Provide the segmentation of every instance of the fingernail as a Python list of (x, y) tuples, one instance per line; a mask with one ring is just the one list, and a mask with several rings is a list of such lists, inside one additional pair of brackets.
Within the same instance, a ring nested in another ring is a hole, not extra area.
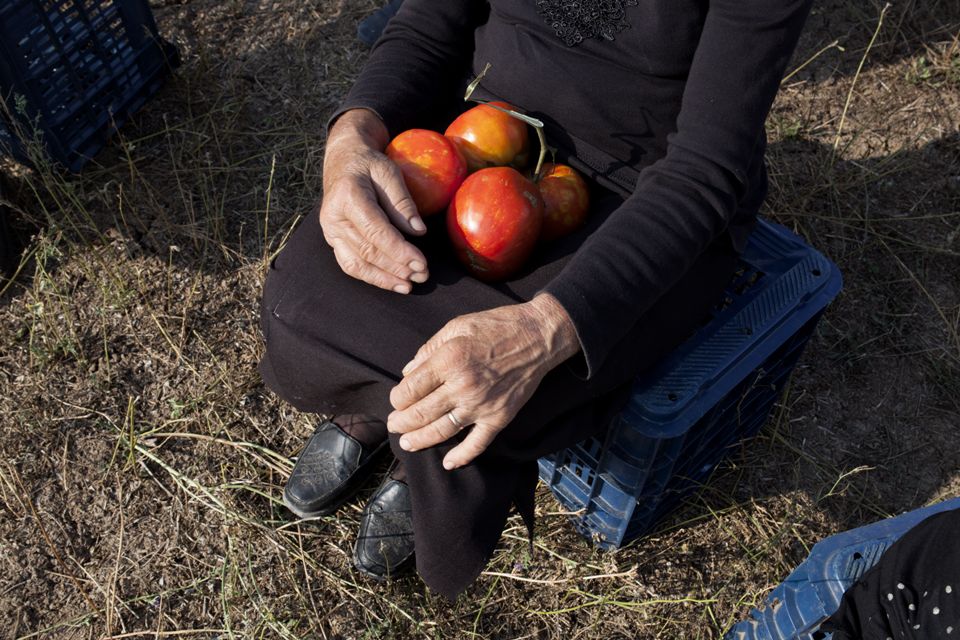
[(410, 278), (413, 282), (420, 283), (425, 282), (428, 278), (428, 274), (423, 272), (413, 273)]
[(457, 468), (457, 465), (451, 461), (444, 459), (443, 464), (444, 469), (449, 471)]
[(410, 445), (409, 440), (405, 437), (401, 437), (399, 441), (399, 444), (401, 448), (405, 450), (410, 451)]
[(409, 261), (408, 266), (412, 271), (417, 272), (422, 272), (426, 270), (426, 265), (422, 262), (418, 260), (414, 260), (410, 262)]
[(407, 375), (413, 368), (413, 363), (412, 361), (405, 365), (401, 372), (403, 375)]
[(414, 218), (410, 219), (410, 225), (415, 231), (422, 232), (426, 230), (425, 224), (423, 222), (419, 217)]
[(400, 284), (393, 287), (393, 291), (400, 294), (408, 294), (411, 289), (410, 285), (406, 284)]

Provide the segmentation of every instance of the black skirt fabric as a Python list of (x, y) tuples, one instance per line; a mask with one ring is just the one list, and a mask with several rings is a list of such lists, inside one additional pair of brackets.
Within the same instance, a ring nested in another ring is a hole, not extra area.
[[(314, 214), (303, 221), (272, 265), (265, 286), (262, 305), (262, 326), (267, 348), (260, 367), (265, 384), (300, 411), (330, 414), (365, 413), (384, 419), (390, 413), (389, 392), (402, 378), (401, 369), (433, 334), (456, 316), (530, 300), (556, 276), (580, 245), (623, 203), (621, 197), (596, 187), (589, 222), (582, 230), (534, 254), (528, 269), (505, 283), (487, 284), (468, 276), (450, 252), (442, 215), (428, 220), (428, 235), (412, 240), (428, 258), (430, 279), (405, 296), (376, 288), (341, 273)], [(738, 259), (728, 236), (723, 235), (698, 257), (693, 268), (645, 313), (588, 381), (569, 362), (551, 371), (525, 406), (482, 456), (469, 466), (450, 472), (442, 469), (442, 457), (458, 440), (414, 453), (404, 452), (391, 435), (392, 450), (405, 465), (412, 496), (417, 569), (429, 587), (452, 600), (478, 576), (491, 556), (513, 504), (531, 524), (537, 458), (580, 441), (602, 430), (626, 400), (632, 378), (669, 352), (693, 331), (722, 293)]]

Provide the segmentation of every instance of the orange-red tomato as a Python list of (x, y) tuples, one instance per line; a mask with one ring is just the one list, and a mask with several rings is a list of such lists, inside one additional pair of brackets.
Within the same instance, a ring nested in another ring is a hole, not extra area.
[(454, 196), (447, 211), (447, 229), (458, 258), (476, 278), (487, 281), (503, 280), (518, 270), (533, 250), (539, 236), (543, 219), (543, 203), (536, 185), (510, 166), (481, 169), (468, 177)]
[(411, 129), (396, 136), (386, 148), (385, 154), (397, 164), (400, 169), (409, 192), (421, 215), (426, 216), (440, 212), (444, 210), (467, 175), (467, 165), (456, 146), (447, 138), (437, 132), (421, 129)]
[(544, 221), (540, 237), (546, 242), (571, 233), (582, 225), (586, 218), (589, 210), (589, 190), (585, 181), (577, 172), (567, 165), (546, 163), (542, 169), (541, 178), (537, 184), (544, 202)]
[[(528, 137), (527, 126), (524, 122), (483, 103), (463, 113), (450, 124), (444, 134), (455, 142), (467, 161), (469, 171), (473, 172), (485, 167), (498, 166), (510, 166), (521, 168), (525, 166), (528, 158)], [(507, 109), (514, 110), (512, 106), (503, 102), (492, 102), (491, 104)]]

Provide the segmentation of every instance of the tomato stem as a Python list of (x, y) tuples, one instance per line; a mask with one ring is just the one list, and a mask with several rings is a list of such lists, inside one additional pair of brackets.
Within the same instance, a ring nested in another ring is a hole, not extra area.
[(533, 177), (533, 183), (538, 183), (541, 178), (541, 172), (547, 151), (547, 146), (542, 123), (541, 126), (535, 128), (538, 137), (540, 149), (539, 154)]
[(546, 154), (548, 149), (544, 132), (544, 123), (540, 120), (526, 115), (510, 109), (505, 109), (487, 101), (472, 98), (473, 93), (481, 81), (492, 66), (488, 61), (480, 73), (468, 86), (463, 100), (480, 104), (485, 104), (510, 116), (520, 120), (533, 127), (536, 131), (538, 138), (540, 149), (538, 158), (533, 177), (533, 182), (537, 183), (541, 177), (540, 175)]
[(491, 63), (487, 62), (484, 68), (480, 73), (468, 86), (465, 93), (464, 101), (470, 101), (472, 94), (486, 74), (492, 66)]

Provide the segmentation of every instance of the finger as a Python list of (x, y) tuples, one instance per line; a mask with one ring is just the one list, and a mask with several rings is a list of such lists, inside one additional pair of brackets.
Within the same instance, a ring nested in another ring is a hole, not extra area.
[(397, 261), (391, 256), (382, 251), (358, 230), (350, 225), (343, 229), (342, 238), (350, 245), (354, 252), (364, 260), (383, 270), (391, 273), (402, 280), (408, 281), (416, 274), (408, 265)]
[[(384, 253), (357, 228), (354, 221), (348, 217), (341, 216), (324, 226), (324, 236), (332, 247), (335, 240), (342, 240), (346, 245), (350, 255), (355, 255), (365, 261), (406, 281), (425, 282), (428, 274), (424, 271), (414, 271), (410, 265), (394, 259), (392, 255)], [(381, 219), (381, 224), (388, 227), (390, 225)], [(418, 261), (414, 261), (415, 266), (420, 267)]]
[(350, 244), (340, 239), (336, 239), (330, 242), (337, 261), (344, 273), (350, 276), (383, 289), (391, 290), (397, 293), (406, 294), (412, 289), (410, 283), (378, 267), (367, 262), (353, 250)]
[[(442, 362), (428, 362), (405, 376), (400, 383), (391, 390), (389, 399), (395, 410), (402, 411), (426, 397), (443, 383)], [(388, 430), (390, 426), (390, 420), (388, 415)]]
[(350, 212), (349, 217), (355, 229), (381, 251), (399, 263), (407, 265), (413, 272), (425, 272), (427, 268), (426, 258), (420, 250), (405, 239), (395, 226), (386, 218), (383, 211), (368, 199), (358, 200), (357, 208)]
[(378, 200), (381, 206), (391, 221), (399, 228), (408, 233), (415, 235), (423, 235), (426, 231), (426, 227), (403, 179), (401, 170), (390, 160), (372, 166), (371, 175)]
[[(440, 385), (427, 393), (423, 398), (411, 404), (402, 410), (395, 411), (388, 415), (387, 422), (388, 432), (405, 434), (423, 428), (445, 416), (455, 405), (446, 386)], [(460, 417), (459, 411), (455, 416)]]
[(500, 430), (484, 423), (478, 423), (473, 425), (470, 431), (461, 443), (449, 451), (444, 458), (443, 465), (445, 469), (452, 470), (467, 465), (488, 448)]
[(441, 416), (424, 427), (403, 435), (399, 441), (400, 447), (407, 451), (414, 452), (431, 447), (446, 441), (466, 427), (468, 423), (456, 423), (448, 417), (449, 412), (445, 412)]
[(451, 327), (450, 322), (435, 334), (423, 345), (418, 350), (413, 359), (404, 366), (401, 372), (405, 376), (422, 366), (435, 353), (451, 339), (457, 334)]

